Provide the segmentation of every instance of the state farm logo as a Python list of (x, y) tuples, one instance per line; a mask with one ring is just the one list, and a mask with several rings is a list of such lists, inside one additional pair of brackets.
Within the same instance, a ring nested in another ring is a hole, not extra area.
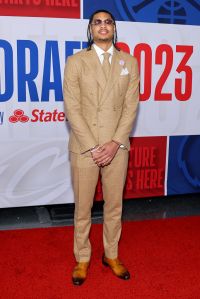
[(29, 121), (29, 117), (25, 115), (23, 110), (19, 109), (18, 109), (14, 111), (13, 115), (9, 117), (9, 121), (13, 123), (20, 122), (24, 123)]
[(31, 117), (27, 116), (22, 109), (16, 109), (13, 114), (9, 118), (9, 122), (13, 123), (22, 122), (20, 123), (25, 123), (29, 121), (32, 122), (62, 122), (67, 121), (66, 117), (64, 112), (58, 112), (57, 108), (52, 111), (46, 111), (43, 109), (34, 109), (31, 113)]

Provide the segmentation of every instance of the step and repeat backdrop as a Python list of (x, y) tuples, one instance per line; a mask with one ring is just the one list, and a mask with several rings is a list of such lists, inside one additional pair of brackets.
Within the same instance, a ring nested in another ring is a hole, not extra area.
[[(190, 0), (167, 1), (163, 0), (130, 1), (126, 0), (104, 0), (98, 1), (86, 0), (0, 0), (0, 166), (0, 207), (9, 207), (69, 203), (74, 202), (67, 146), (69, 133), (68, 123), (64, 111), (62, 87), (64, 66), (67, 57), (87, 46), (87, 38), (86, 34), (89, 16), (96, 9), (109, 9), (117, 19), (118, 41), (119, 47), (137, 58), (139, 64), (141, 80), (140, 87), (140, 101), (138, 117), (131, 135), (131, 149), (124, 198), (136, 198), (200, 192), (200, 1)], [(94, 199), (102, 200), (101, 185), (99, 181)]]

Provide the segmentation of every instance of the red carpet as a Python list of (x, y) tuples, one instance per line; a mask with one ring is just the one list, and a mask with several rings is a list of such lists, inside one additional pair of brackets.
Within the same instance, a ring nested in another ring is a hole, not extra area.
[(103, 249), (102, 242), (102, 225), (93, 225), (91, 235), (93, 250), (92, 262), (87, 280), (82, 287), (76, 287), (71, 284), (71, 274), (74, 264), (74, 260), (72, 252), (73, 231), (72, 227), (7, 231), (0, 231), (0, 299), (84, 299), (109, 298), (124, 299), (128, 298), (143, 299), (200, 299), (200, 217), (186, 217), (173, 219), (136, 222), (127, 222), (123, 224), (123, 233), (120, 245), (120, 257), (129, 268), (133, 278), (128, 281), (123, 281), (113, 276), (109, 269), (101, 266), (101, 257)]

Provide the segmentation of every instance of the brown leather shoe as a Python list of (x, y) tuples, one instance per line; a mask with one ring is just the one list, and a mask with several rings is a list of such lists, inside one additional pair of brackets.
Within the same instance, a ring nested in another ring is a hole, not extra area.
[(124, 280), (126, 280), (130, 279), (130, 274), (127, 269), (126, 269), (122, 263), (118, 258), (114, 259), (110, 259), (103, 255), (102, 260), (103, 265), (108, 266), (109, 266), (115, 275), (120, 278)]
[(86, 279), (89, 265), (89, 262), (78, 262), (75, 267), (72, 274), (72, 280), (73, 284), (78, 286), (82, 285), (85, 280)]

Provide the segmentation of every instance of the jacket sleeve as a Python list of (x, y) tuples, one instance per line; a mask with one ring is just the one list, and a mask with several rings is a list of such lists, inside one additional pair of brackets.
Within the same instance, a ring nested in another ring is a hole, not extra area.
[(137, 109), (139, 101), (139, 75), (137, 61), (133, 56), (132, 58), (132, 65), (130, 75), (130, 79), (127, 91), (125, 96), (125, 100), (123, 106), (122, 114), (118, 124), (118, 126), (115, 133), (113, 137), (113, 139), (121, 144), (126, 145), (133, 126), (134, 121), (136, 117)]
[(76, 62), (73, 56), (72, 57), (68, 57), (64, 72), (64, 82), (63, 87), (64, 101), (66, 113), (69, 122), (72, 130), (80, 146), (80, 152), (83, 153), (87, 151), (97, 145), (98, 143), (92, 133), (86, 122), (82, 113), (81, 106), (81, 95), (79, 83), (78, 67), (76, 66)]

